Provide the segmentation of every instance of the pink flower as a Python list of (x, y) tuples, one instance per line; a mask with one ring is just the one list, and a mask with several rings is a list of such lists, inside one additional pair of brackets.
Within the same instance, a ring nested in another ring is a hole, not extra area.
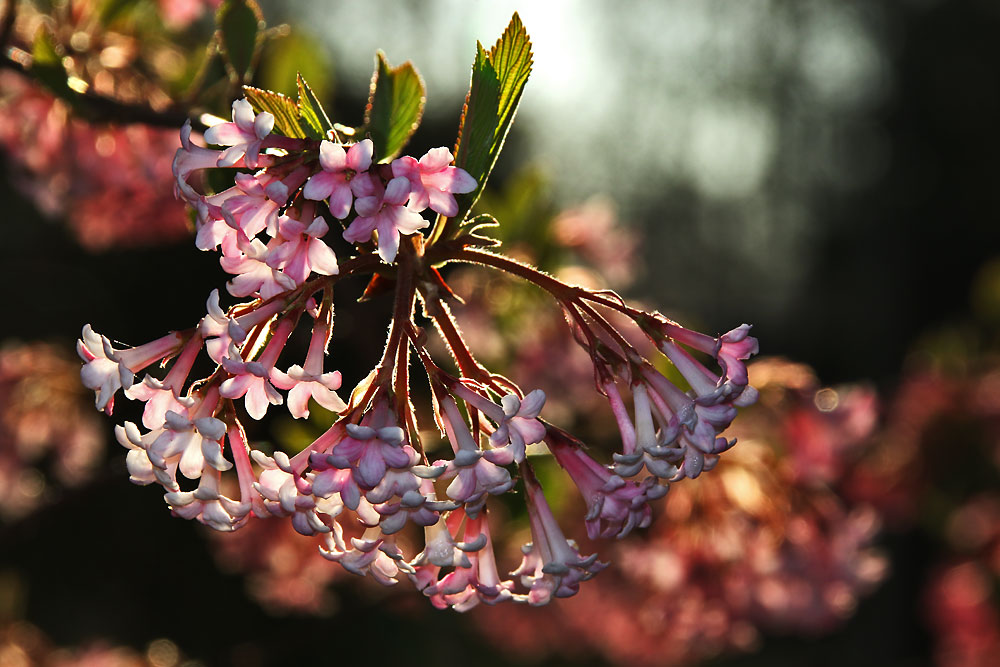
[(270, 378), (270, 370), (258, 361), (245, 362), (233, 360), (233, 352), (238, 359), (239, 353), (233, 348), (229, 357), (223, 359), (223, 367), (234, 376), (224, 381), (220, 387), (220, 393), (223, 397), (233, 399), (245, 397), (245, 407), (249, 415), (254, 419), (259, 420), (265, 415), (269, 405), (281, 405), (284, 397), (272, 386)]
[(81, 338), (77, 343), (78, 353), (85, 363), (81, 370), (81, 378), (84, 386), (96, 392), (95, 407), (110, 414), (113, 408), (114, 395), (122, 387), (130, 387), (134, 380), (134, 375), (122, 361), (105, 336), (96, 334), (88, 323), (83, 329)]
[(218, 470), (208, 467), (200, 478), (199, 485), (195, 491), (171, 491), (165, 494), (164, 498), (174, 513), (186, 519), (195, 519), (207, 526), (219, 531), (226, 532), (234, 531), (246, 523), (250, 515), (251, 503), (242, 497), (239, 502), (220, 493), (220, 474)]
[(190, 121), (186, 121), (181, 130), (180, 137), (182, 147), (177, 150), (172, 165), (172, 169), (175, 179), (175, 193), (194, 206), (203, 198), (187, 181), (193, 172), (216, 167), (222, 153), (218, 151), (200, 146), (191, 141), (192, 128)]
[(405, 178), (393, 178), (382, 193), (359, 198), (355, 204), (358, 215), (343, 234), (345, 240), (354, 243), (366, 242), (371, 238), (373, 231), (378, 231), (378, 255), (387, 263), (391, 263), (395, 258), (398, 251), (400, 234), (412, 234), (418, 230), (429, 226), (429, 222), (405, 205), (410, 193), (410, 182)]
[(205, 340), (205, 349), (208, 354), (217, 364), (221, 364), (228, 351), (230, 344), (242, 344), (246, 337), (247, 333), (235, 320), (230, 318), (220, 305), (218, 289), (213, 289), (206, 303), (207, 313), (202, 319), (199, 325), (199, 333)]
[(322, 170), (310, 178), (303, 189), (303, 196), (307, 199), (319, 201), (329, 198), (330, 211), (337, 219), (344, 219), (349, 214), (354, 194), (364, 195), (352, 192), (353, 179), (356, 175), (367, 171), (371, 165), (373, 150), (373, 145), (370, 139), (365, 139), (353, 145), (345, 152), (343, 146), (325, 140), (321, 142), (319, 160)]
[(588, 511), (585, 519), (589, 538), (623, 538), (636, 527), (645, 528), (650, 524), (652, 514), (648, 502), (661, 497), (668, 492), (668, 486), (656, 484), (656, 477), (649, 476), (640, 484), (623, 479), (595, 461), (581, 450), (576, 442), (555, 431), (546, 442), (560, 466), (567, 472), (580, 491), (587, 505)]
[(509, 471), (483, 458), (483, 453), (477, 444), (451, 395), (442, 394), (437, 397), (442, 410), (441, 416), (448, 439), (456, 453), (452, 461), (437, 460), (434, 465), (445, 465), (446, 469), (442, 475), (443, 480), (454, 478), (446, 490), (447, 496), (465, 505), (465, 512), (474, 519), (483, 508), (487, 495), (498, 495), (506, 492), (512, 488), (514, 484)]
[(330, 452), (327, 458), (332, 465), (341, 469), (351, 469), (355, 481), (361, 489), (373, 490), (379, 485), (389, 469), (399, 469), (408, 468), (418, 463), (419, 457), (410, 445), (404, 443), (405, 435), (402, 429), (395, 425), (385, 426), (377, 429), (367, 426), (347, 424), (347, 434)]
[[(449, 515), (446, 526), (444, 520), (427, 529), (425, 540), (426, 548), (411, 563), (418, 572), (410, 577), (437, 608), (451, 607), (460, 612), (467, 611), (481, 602), (491, 605), (513, 598), (514, 581), (501, 579), (497, 570), (494, 550), (485, 512), (474, 519), (466, 517), (459, 511)], [(456, 542), (451, 535), (450, 529), (458, 530), (464, 519), (464, 542)], [(452, 567), (452, 571), (440, 579), (436, 578), (442, 567)]]
[(532, 540), (522, 548), (524, 557), (519, 567), (510, 574), (520, 576), (522, 585), (530, 589), (526, 596), (514, 596), (519, 600), (535, 606), (547, 604), (553, 597), (568, 597), (576, 594), (582, 581), (589, 579), (606, 567), (606, 563), (598, 562), (596, 553), (586, 558), (581, 556), (575, 544), (564, 536), (533, 474), (529, 472), (525, 477), (525, 483)]
[(226, 223), (233, 229), (238, 229), (251, 239), (266, 228), (273, 237), (277, 232), (277, 223), (278, 211), (287, 201), (289, 194), (289, 187), (280, 180), (263, 171), (253, 175), (242, 173), (235, 175), (235, 186), (217, 194), (205, 197), (206, 203), (220, 208), (220, 212)]
[(384, 534), (389, 535), (396, 533), (404, 527), (408, 521), (423, 527), (434, 525), (439, 520), (441, 513), (456, 509), (459, 504), (448, 501), (438, 501), (432, 482), (424, 480), (421, 490), (407, 490), (401, 494), (399, 501), (378, 503), (375, 507), (381, 518), (379, 524)]
[(271, 458), (254, 449), (251, 456), (263, 468), (258, 481), (253, 484), (253, 488), (259, 493), (260, 499), (256, 500), (262, 507), (255, 506), (255, 511), (263, 516), (274, 516), (291, 517), (294, 529), (300, 534), (307, 535), (330, 532), (333, 519), (342, 512), (343, 505), (339, 498), (319, 497), (313, 495), (307, 483), (293, 473), (287, 455), (279, 451)]
[[(682, 373), (697, 394), (701, 402), (729, 399), (735, 405), (742, 407), (752, 404), (756, 398), (756, 391), (748, 386), (748, 377), (744, 361), (759, 351), (757, 339), (749, 335), (750, 325), (744, 324), (717, 338), (689, 330), (662, 316), (657, 316), (654, 326), (659, 339), (658, 343), (661, 350)], [(721, 377), (717, 376), (691, 357), (686, 351), (676, 345), (675, 341), (709, 355), (716, 359), (722, 371)]]
[(308, 400), (312, 398), (323, 407), (333, 412), (342, 412), (347, 406), (337, 394), (335, 390), (341, 387), (342, 380), (341, 373), (337, 371), (323, 373), (316, 375), (308, 373), (300, 365), (292, 365), (286, 374), (276, 369), (270, 374), (274, 385), (280, 389), (289, 390), (288, 397), (288, 409), (294, 418), (305, 418), (309, 416)]
[(362, 576), (370, 573), (379, 583), (389, 586), (397, 583), (400, 572), (412, 573), (413, 569), (405, 560), (399, 548), (392, 537), (384, 535), (379, 527), (368, 528), (360, 538), (351, 538), (349, 547), (344, 540), (339, 524), (334, 523), (334, 531), (324, 534), (326, 546), (320, 546), (320, 553), (327, 559), (340, 563), (349, 572)]
[(284, 397), (273, 387), (271, 379), (275, 363), (295, 327), (296, 318), (286, 318), (279, 320), (269, 341), (258, 359), (254, 361), (245, 361), (236, 347), (231, 344), (229, 356), (222, 360), (222, 367), (232, 376), (221, 383), (219, 392), (222, 397), (233, 399), (245, 397), (245, 406), (248, 414), (253, 418), (259, 420), (265, 415), (269, 405), (281, 405)]
[(231, 469), (232, 464), (223, 457), (221, 442), (226, 432), (226, 426), (222, 421), (208, 416), (191, 419), (172, 411), (168, 411), (165, 416), (164, 431), (148, 446), (147, 455), (151, 463), (158, 468), (165, 469), (176, 459), (177, 468), (187, 479), (196, 479), (200, 477), (206, 464), (220, 471)]
[(284, 216), (279, 219), (278, 231), (280, 239), (284, 241), (268, 254), (265, 264), (273, 268), (281, 268), (284, 274), (292, 279), (296, 285), (303, 283), (312, 272), (322, 275), (336, 275), (339, 271), (335, 254), (321, 238), (328, 232), (328, 226), (322, 218), (317, 216), (309, 226), (297, 220)]
[(215, 125), (207, 130), (204, 135), (206, 141), (211, 144), (230, 147), (221, 154), (217, 161), (218, 167), (233, 167), (242, 158), (247, 167), (256, 169), (262, 140), (271, 132), (275, 121), (274, 116), (266, 111), (256, 115), (251, 105), (246, 99), (233, 101), (232, 110), (233, 122), (225, 122)]
[(312, 452), (309, 457), (309, 463), (314, 473), (310, 483), (312, 493), (318, 498), (326, 499), (331, 498), (334, 494), (338, 494), (340, 502), (349, 509), (357, 511), (361, 501), (361, 491), (355, 480), (350, 468), (339, 468), (331, 463), (327, 455), (317, 452)]
[(95, 402), (97, 409), (112, 414), (114, 396), (118, 389), (131, 387), (134, 380), (134, 373), (175, 353), (183, 344), (183, 336), (178, 333), (172, 333), (144, 345), (122, 350), (115, 350), (107, 338), (94, 332), (88, 323), (83, 328), (81, 338), (77, 342), (77, 352), (85, 363), (81, 371), (81, 380), (86, 387), (97, 392)]
[(492, 449), (483, 453), (485, 459), (498, 465), (508, 465), (513, 462), (518, 464), (524, 460), (527, 445), (541, 442), (545, 436), (545, 427), (538, 418), (546, 398), (544, 392), (537, 389), (527, 394), (523, 400), (512, 394), (504, 396), (499, 405), (459, 382), (454, 384), (453, 389), (456, 396), (462, 399), (496, 423), (496, 429), (490, 438)]
[(270, 374), (276, 387), (289, 391), (288, 398), (288, 408), (294, 418), (304, 418), (309, 416), (308, 400), (312, 398), (325, 408), (334, 412), (339, 412), (345, 409), (346, 405), (335, 392), (341, 387), (342, 379), (340, 372), (336, 371), (323, 373), (323, 363), (330, 332), (331, 312), (327, 310), (320, 314), (314, 324), (309, 348), (303, 366), (293, 365), (286, 374), (276, 369)]
[(115, 425), (115, 435), (118, 442), (124, 447), (129, 450), (126, 459), (126, 466), (132, 483), (145, 486), (155, 482), (165, 481), (169, 484), (175, 472), (177, 461), (173, 463), (175, 469), (171, 471), (165, 476), (157, 474), (158, 470), (149, 459), (146, 451), (149, 446), (162, 431), (155, 431), (142, 435), (136, 425), (131, 422), (125, 422), (125, 425)]
[[(227, 289), (232, 296), (241, 297), (258, 294), (262, 299), (268, 299), (281, 293), (296, 287), (295, 281), (279, 270), (273, 268), (266, 263), (270, 248), (258, 239), (253, 239), (249, 245), (238, 250), (232, 249), (224, 256), (220, 258), (220, 264), (225, 271), (237, 276), (227, 284)], [(273, 246), (280, 245), (272, 241)]]
[[(483, 455), (496, 464), (520, 463), (524, 460), (526, 445), (541, 442), (545, 436), (545, 426), (538, 418), (546, 398), (543, 391), (536, 389), (525, 396), (523, 401), (513, 394), (508, 394), (501, 399), (504, 415), (496, 430), (489, 439), (495, 449)], [(505, 451), (504, 455), (499, 455), (500, 451)]]
[(186, 415), (188, 408), (193, 407), (194, 401), (189, 397), (183, 397), (179, 395), (179, 390), (147, 374), (142, 381), (126, 390), (126, 396), (131, 399), (145, 402), (142, 420), (145, 427), (151, 429), (157, 429), (164, 425), (167, 413), (171, 411), (179, 415)]
[(404, 177), (409, 180), (411, 191), (409, 207), (417, 211), (421, 211), (429, 207), (440, 214), (451, 217), (458, 213), (458, 205), (453, 193), (466, 193), (474, 191), (477, 186), (476, 180), (463, 169), (452, 166), (453, 156), (447, 148), (441, 147), (429, 150), (419, 161), (409, 156), (400, 157), (392, 163), (392, 172), (394, 177)]

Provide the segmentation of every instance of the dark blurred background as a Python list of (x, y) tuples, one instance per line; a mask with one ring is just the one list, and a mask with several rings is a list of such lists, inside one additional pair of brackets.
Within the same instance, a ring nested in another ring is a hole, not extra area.
[[(499, 199), (530, 182), (529, 213), (558, 211), (596, 197), (610, 200), (625, 229), (640, 236), (641, 274), (626, 294), (713, 334), (750, 321), (765, 355), (788, 357), (812, 367), (823, 383), (872, 382), (882, 396), (892, 397), (922, 341), (948, 339), (978, 349), (991, 347), (999, 314), (994, 291), (1000, 247), (1000, 189), (996, 186), (1000, 135), (1000, 3), (984, 0), (783, 0), (743, 2), (441, 2), (261, 2), (268, 25), (289, 24), (291, 37), (263, 57), (255, 82), (287, 90), (299, 58), (339, 122), (360, 124), (375, 48), (383, 48), (393, 64), (411, 59), (428, 83), (428, 109), (408, 154), (453, 142), (476, 38), (489, 45), (517, 9), (535, 43), (535, 69), (490, 187)], [(55, 490), (31, 513), (0, 522), (0, 614), (31, 623), (60, 647), (94, 639), (130, 646), (154, 663), (149, 642), (169, 637), (177, 654), (208, 664), (277, 664), (369, 660), (433, 664), (505, 664), (532, 658), (496, 652), (467, 617), (432, 611), (410, 590), (373, 597), (369, 590), (342, 585), (324, 614), (268, 613), (247, 596), (242, 574), (217, 570), (200, 526), (170, 518), (155, 490), (131, 488), (108, 419), (98, 426), (111, 449), (88, 482)], [(10, 344), (42, 341), (68, 353), (83, 324), (133, 345), (199, 319), (207, 293), (225, 279), (213, 256), (195, 251), (184, 232), (148, 243), (90, 245), (72, 223), (73, 205), (48, 211), (21, 186), (23, 161), (17, 150), (0, 144), (4, 341)], [(819, 638), (768, 634), (749, 655), (715, 658), (718, 665), (931, 664), (932, 635), (922, 611), (922, 582), (939, 547), (915, 528), (886, 534), (879, 543), (891, 559), (891, 575), (843, 625)], [(359, 377), (381, 350), (381, 340), (370, 340), (343, 362), (344, 377)], [(336, 335), (381, 326), (386, 304), (378, 304)], [(606, 664), (608, 654), (564, 657), (556, 653), (533, 659), (552, 664)], [(0, 111), (0, 126), (10, 136), (15, 116)], [(119, 200), (104, 204), (113, 225)]]

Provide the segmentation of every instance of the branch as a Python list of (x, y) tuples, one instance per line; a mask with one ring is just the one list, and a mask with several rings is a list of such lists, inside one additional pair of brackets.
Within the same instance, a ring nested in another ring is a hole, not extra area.
[[(140, 123), (152, 126), (179, 129), (189, 118), (188, 113), (175, 109), (157, 111), (147, 106), (124, 102), (89, 91), (84, 93), (76, 93), (72, 101), (74, 105), (82, 109), (81, 115), (91, 122), (104, 122), (120, 124)], [(16, 72), (37, 83), (31, 72), (29, 55), (19, 49), (15, 49), (21, 57), (15, 58), (5, 52), (0, 62), (0, 69), (8, 69)], [(0, 33), (0, 44), (4, 44), (9, 35)], [(7, 29), (5, 14), (5, 21), (0, 29)]]

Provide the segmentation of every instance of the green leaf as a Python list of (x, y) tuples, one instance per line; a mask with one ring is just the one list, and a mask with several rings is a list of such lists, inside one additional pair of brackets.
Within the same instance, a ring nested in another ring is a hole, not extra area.
[(244, 86), (243, 90), (246, 98), (250, 103), (256, 113), (269, 112), (275, 117), (275, 129), (285, 136), (295, 138), (307, 138), (307, 134), (300, 125), (300, 118), (299, 107), (294, 100), (281, 94), (267, 90), (263, 90), (249, 86)]
[(365, 130), (372, 140), (380, 162), (388, 162), (398, 155), (418, 126), (422, 115), (426, 99), (426, 91), (423, 81), (411, 63), (407, 62), (395, 68), (391, 67), (383, 52), (379, 51), (376, 56), (376, 65), (371, 84), (369, 100), (365, 112)]
[(102, 5), (99, 11), (99, 20), (102, 25), (106, 26), (112, 23), (127, 12), (131, 10), (138, 4), (138, 0), (106, 0)]
[(333, 132), (333, 136), (336, 136), (332, 124), (319, 101), (302, 75), (298, 73), (297, 77), (299, 124), (308, 137), (315, 139), (325, 139), (329, 137), (329, 133)]
[(470, 88), (463, 111), (456, 148), (456, 165), (466, 170), (477, 180), (478, 188), (471, 193), (458, 196), (459, 212), (456, 217), (462, 220), (478, 199), (495, 164), (515, 115), (518, 104), (532, 67), (531, 42), (518, 14), (515, 13), (506, 29), (495, 45), (487, 52), (478, 44)]
[(332, 68), (327, 51), (323, 44), (306, 34), (296, 30), (276, 37), (268, 36), (262, 47), (258, 65), (255, 69), (254, 80), (259, 87), (284, 94), (294, 99), (297, 94), (296, 76), (299, 72), (308, 82), (317, 98), (324, 100), (329, 100), (335, 84)]
[(254, 0), (226, 0), (219, 9), (216, 18), (218, 29), (220, 49), (226, 61), (232, 80), (243, 81), (249, 78), (255, 58), (256, 52), (262, 40), (263, 18), (259, 7)]
[(70, 88), (68, 81), (69, 76), (62, 63), (62, 57), (59, 52), (59, 47), (50, 31), (44, 26), (40, 26), (35, 36), (32, 47), (32, 55), (31, 74), (43, 85), (59, 98), (72, 102), (76, 101), (78, 94)]

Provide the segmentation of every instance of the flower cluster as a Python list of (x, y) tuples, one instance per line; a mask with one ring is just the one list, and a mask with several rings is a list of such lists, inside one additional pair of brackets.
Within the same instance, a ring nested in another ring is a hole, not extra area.
[[(328, 124), (320, 137), (265, 109), (289, 109), (287, 97), (252, 94), (232, 105), (232, 120), (212, 123), (200, 141), (187, 123), (173, 163), (176, 193), (196, 211), (197, 248), (220, 252), (220, 266), (233, 277), (225, 287), (238, 302), (225, 309), (218, 290), (210, 294), (199, 324), (132, 348), (119, 348), (87, 326), (79, 343), (84, 384), (95, 391), (97, 408), (111, 414), (119, 394), (144, 404), (140, 425), (128, 421), (116, 429), (133, 483), (160, 485), (172, 513), (223, 531), (237, 530), (254, 518), (285, 517), (297, 533), (319, 540), (322, 557), (388, 585), (407, 578), (437, 606), (466, 610), (478, 604), (512, 601), (538, 605), (573, 594), (605, 566), (562, 532), (536, 475), (530, 454), (549, 452), (583, 495), (589, 537), (621, 537), (651, 522), (651, 502), (666, 495), (669, 483), (710, 471), (735, 441), (722, 435), (740, 407), (754, 401), (744, 362), (758, 350), (747, 324), (717, 338), (690, 331), (661, 315), (631, 308), (617, 295), (566, 284), (530, 266), (481, 248), (497, 243), (461, 226), (483, 179), (458, 166), (448, 148), (433, 148), (421, 158), (399, 157), (375, 140), (384, 134)], [(622, 449), (608, 462), (593, 457), (578, 439), (541, 419), (545, 397), (483, 367), (465, 342), (448, 305), (460, 302), (439, 269), (450, 263), (482, 264), (537, 284), (563, 307), (621, 431)], [(343, 378), (325, 362), (334, 324), (333, 293), (339, 281), (359, 275), (372, 276), (366, 296), (393, 291), (393, 313), (381, 361), (351, 391), (341, 393)], [(308, 416), (312, 401), (338, 415), (328, 429), (298, 453), (255, 446), (244, 425), (283, 404), (295, 419)], [(520, 564), (503, 574), (491, 529), (493, 498), (521, 489), (532, 540), (522, 546)], [(417, 408), (411, 378), (414, 355), (430, 384), (429, 409)], [(426, 322), (434, 324), (455, 365), (450, 371), (430, 354)], [(649, 350), (672, 363), (683, 380), (676, 384), (654, 366)], [(302, 359), (290, 344), (299, 328), (308, 330), (309, 347)], [(194, 377), (201, 357), (213, 362), (209, 376)], [(628, 341), (638, 334), (651, 342), (641, 349)], [(137, 374), (157, 365), (163, 376)], [(336, 257), (332, 244), (348, 248)]]
[[(551, 607), (529, 618), (502, 611), (474, 617), (489, 638), (502, 640), (503, 648), (520, 653), (597, 651), (616, 664), (642, 665), (690, 664), (722, 652), (752, 649), (765, 632), (816, 634), (829, 631), (852, 611), (857, 601), (886, 575), (886, 559), (872, 545), (879, 522), (871, 508), (844, 500), (826, 485), (844, 481), (851, 458), (846, 447), (835, 452), (837, 472), (822, 483), (801, 475), (801, 456), (809, 457), (814, 436), (800, 437), (807, 421), (820, 440), (850, 442), (839, 434), (854, 431), (858, 449), (869, 447), (877, 409), (872, 391), (863, 386), (822, 389), (806, 367), (776, 360), (762, 360), (748, 369), (763, 398), (733, 428), (743, 441), (718, 472), (696, 484), (685, 484), (673, 490), (664, 515), (653, 522), (645, 539), (628, 539), (616, 544), (613, 556), (620, 566), (586, 589), (573, 604)], [(835, 404), (814, 401), (832, 391), (840, 398)], [(509, 631), (500, 639), (491, 629), (501, 624)]]

